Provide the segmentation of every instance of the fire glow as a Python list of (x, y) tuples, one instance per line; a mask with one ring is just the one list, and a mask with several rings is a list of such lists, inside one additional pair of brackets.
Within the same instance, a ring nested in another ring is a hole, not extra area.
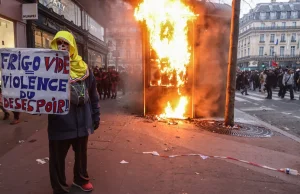
[(187, 79), (187, 66), (189, 66), (191, 54), (188, 39), (188, 21), (193, 19), (195, 15), (190, 9), (189, 7), (184, 4), (179, 0), (144, 0), (135, 10), (135, 16), (138, 21), (145, 21), (148, 29), (151, 48), (156, 52), (158, 58), (157, 61), (157, 65), (161, 74), (166, 75), (169, 81), (165, 83), (160, 79), (155, 86), (174, 87), (178, 88), (178, 95), (179, 97), (177, 106), (172, 107), (170, 101), (166, 104), (165, 112), (158, 117), (165, 118), (173, 118), (184, 119), (186, 110), (188, 103), (188, 97), (181, 94), (180, 89), (185, 86)]

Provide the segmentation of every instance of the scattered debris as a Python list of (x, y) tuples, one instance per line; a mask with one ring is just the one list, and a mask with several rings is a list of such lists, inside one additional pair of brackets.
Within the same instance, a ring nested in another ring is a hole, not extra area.
[(42, 165), (45, 164), (50, 160), (48, 159), (50, 158), (46, 157), (43, 159), (36, 159), (36, 161), (39, 162), (37, 163)]
[(31, 143), (38, 141), (35, 139), (33, 139), (28, 142)]
[(176, 138), (180, 138), (180, 136), (176, 136)]
[(157, 151), (154, 151), (150, 152), (143, 152), (143, 154), (152, 154), (154, 156), (159, 156), (159, 153)]
[(293, 113), (282, 112), (282, 114), (287, 115), (291, 115)]
[(211, 121), (207, 123), (213, 124), (216, 122), (213, 121)]
[(178, 122), (172, 121), (168, 121), (168, 125), (178, 125)]
[(171, 150), (169, 148), (165, 148), (164, 151), (166, 152)]
[(25, 142), (24, 140), (19, 140), (18, 143), (21, 144)]
[(127, 140), (127, 142), (132, 142), (129, 140)]
[(102, 140), (99, 142), (111, 142), (111, 140)]
[(124, 160), (123, 160), (119, 163), (124, 164), (128, 164), (130, 162), (128, 162)]
[(285, 130), (289, 131), (290, 129), (288, 127), (284, 127)]
[(199, 175), (201, 173), (195, 172), (196, 175)]

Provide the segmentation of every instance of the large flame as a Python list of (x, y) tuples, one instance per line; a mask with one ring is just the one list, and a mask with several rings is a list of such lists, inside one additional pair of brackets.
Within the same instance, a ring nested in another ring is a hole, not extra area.
[(157, 83), (159, 86), (176, 87), (178, 88), (178, 94), (180, 97), (178, 105), (173, 109), (169, 101), (165, 110), (165, 113), (160, 116), (171, 118), (184, 118), (184, 116), (188, 102), (188, 98), (184, 96), (180, 93), (180, 88), (184, 86), (186, 82), (186, 77), (187, 65), (189, 64), (191, 56), (187, 33), (188, 27), (188, 21), (192, 19), (195, 15), (190, 9), (189, 7), (184, 4), (179, 0), (145, 0), (135, 9), (135, 17), (140, 21), (145, 21), (149, 32), (149, 38), (152, 49), (154, 49), (158, 58), (157, 64), (161, 74), (167, 75), (169, 81), (168, 84), (163, 84), (161, 79)]

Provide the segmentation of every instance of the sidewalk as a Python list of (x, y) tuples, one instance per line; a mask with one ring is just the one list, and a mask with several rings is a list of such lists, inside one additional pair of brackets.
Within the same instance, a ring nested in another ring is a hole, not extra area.
[[(182, 194), (186, 193), (191, 194), (205, 193), (210, 194), (226, 194), (281, 193), (298, 194), (300, 189), (300, 177), (293, 176), (263, 169), (245, 164), (227, 160), (209, 159), (204, 160), (198, 157), (165, 158), (142, 154), (143, 152), (154, 151), (167, 155), (179, 154), (200, 153), (207, 155), (214, 155), (229, 156), (254, 162), (276, 168), (290, 168), (300, 170), (300, 157), (299, 142), (276, 132), (274, 137), (261, 139), (235, 137), (210, 133), (182, 121), (177, 125), (169, 125), (159, 122), (154, 122), (130, 114), (131, 108), (136, 108), (127, 100), (131, 95), (126, 96), (113, 100), (101, 101), (102, 110), (101, 125), (94, 135), (90, 136), (88, 159), (90, 176), (95, 188), (94, 194), (142, 194), (147, 193), (156, 194)], [(26, 142), (17, 146), (0, 158), (0, 194), (52, 194), (49, 179), (48, 164), (40, 165), (35, 160), (48, 157), (48, 150), (46, 126), (28, 138), (38, 140), (33, 143)], [(66, 160), (66, 171), (68, 183), (72, 184), (73, 154), (71, 150)], [(251, 122), (261, 124), (256, 119), (238, 111), (236, 113), (237, 121)], [(77, 189), (72, 188), (70, 194), (82, 194)], [(123, 160), (130, 162), (127, 164), (119, 164)]]

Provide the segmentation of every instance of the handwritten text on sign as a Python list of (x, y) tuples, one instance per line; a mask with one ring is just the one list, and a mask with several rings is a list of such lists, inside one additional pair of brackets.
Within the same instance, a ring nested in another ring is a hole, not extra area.
[(70, 68), (69, 63), (69, 54), (65, 51), (57, 51), (46, 49), (0, 49), (0, 58), (2, 73), (1, 79), (2, 83), (3, 104), (5, 109), (21, 112), (26, 112), (34, 114), (67, 114), (69, 110), (69, 98), (70, 94), (69, 87), (69, 72)]

